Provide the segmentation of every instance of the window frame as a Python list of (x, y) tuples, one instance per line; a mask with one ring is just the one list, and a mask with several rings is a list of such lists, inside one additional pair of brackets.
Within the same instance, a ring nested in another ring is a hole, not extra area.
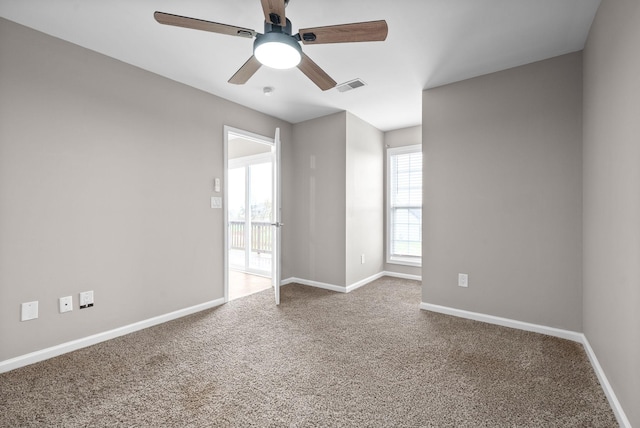
[[(422, 153), (422, 144), (412, 145), (387, 148), (386, 155), (386, 208), (386, 263), (393, 264), (417, 267), (422, 267), (422, 256), (407, 256), (393, 255), (391, 251), (392, 247), (392, 197), (391, 184), (392, 180), (391, 174), (392, 170), (391, 165), (391, 160), (392, 156), (419, 152)], [(420, 204), (420, 209), (422, 212), (424, 204)]]

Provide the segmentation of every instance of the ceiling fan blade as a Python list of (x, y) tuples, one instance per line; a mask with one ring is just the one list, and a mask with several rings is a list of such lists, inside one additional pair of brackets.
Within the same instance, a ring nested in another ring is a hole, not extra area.
[(301, 40), (304, 44), (318, 44), (373, 41), (382, 41), (386, 39), (388, 32), (388, 27), (385, 20), (374, 21), (310, 28), (300, 29), (299, 33)]
[(261, 66), (262, 64), (252, 55), (238, 71), (230, 78), (228, 82), (234, 84), (241, 85), (246, 83), (255, 73)]
[(169, 25), (187, 28), (224, 34), (249, 38), (252, 38), (256, 36), (256, 31), (249, 29), (223, 24), (192, 18), (155, 11), (154, 17), (159, 24)]
[(286, 25), (285, 6), (285, 0), (261, 0), (265, 18), (265, 21), (275, 25), (284, 26)]
[(337, 82), (335, 81), (314, 62), (305, 54), (303, 52), (301, 62), (297, 67), (311, 80), (322, 90), (325, 91), (332, 88), (336, 86)]

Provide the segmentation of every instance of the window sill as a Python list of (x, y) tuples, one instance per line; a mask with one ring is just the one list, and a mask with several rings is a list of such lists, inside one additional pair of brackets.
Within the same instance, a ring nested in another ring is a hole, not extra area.
[(422, 259), (418, 259), (409, 257), (399, 257), (395, 256), (387, 259), (387, 263), (389, 264), (393, 264), (409, 266), (416, 267), (422, 267), (421, 260)]

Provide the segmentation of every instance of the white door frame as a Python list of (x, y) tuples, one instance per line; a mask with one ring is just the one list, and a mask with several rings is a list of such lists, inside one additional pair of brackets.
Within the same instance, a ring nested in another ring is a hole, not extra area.
[[(229, 151), (228, 147), (229, 141), (228, 137), (230, 133), (239, 135), (246, 139), (255, 141), (264, 144), (268, 144), (275, 148), (275, 139), (230, 126), (224, 124), (223, 131), (224, 142), (223, 147), (223, 180), (224, 184), (223, 191), (223, 218), (224, 232), (223, 267), (224, 273), (223, 277), (224, 287), (224, 301), (229, 302), (229, 257), (228, 253), (229, 239), (229, 223), (227, 207), (228, 207), (228, 194), (229, 190), (228, 185), (228, 155)], [(274, 160), (275, 167), (279, 170), (279, 167), (277, 156)], [(272, 268), (272, 279), (276, 274), (276, 267)], [(278, 261), (274, 258), (273, 265), (279, 265)], [(274, 212), (278, 208), (274, 206)]]
[(280, 304), (281, 268), (281, 227), (283, 226), (281, 216), (281, 209), (282, 205), (281, 200), (281, 152), (280, 129), (276, 127), (272, 152), (274, 155), (272, 173), (273, 171), (272, 226), (274, 229), (272, 251), (272, 285), (274, 289), (276, 306)]

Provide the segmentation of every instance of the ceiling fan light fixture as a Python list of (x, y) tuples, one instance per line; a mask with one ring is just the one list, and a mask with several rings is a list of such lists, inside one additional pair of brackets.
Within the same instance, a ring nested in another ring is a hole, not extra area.
[(302, 56), (302, 50), (298, 42), (292, 36), (282, 33), (267, 33), (256, 38), (254, 45), (254, 55), (261, 64), (276, 69), (287, 69), (295, 67), (301, 62)]

